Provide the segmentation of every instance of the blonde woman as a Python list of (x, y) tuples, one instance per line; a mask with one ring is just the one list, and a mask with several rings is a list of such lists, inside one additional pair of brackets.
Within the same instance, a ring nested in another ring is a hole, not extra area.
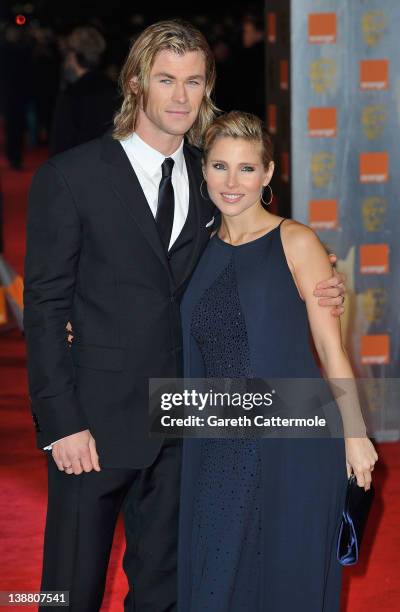
[[(294, 612), (335, 612), (339, 610), (341, 567), (336, 559), (336, 542), (348, 475), (353, 470), (361, 487), (370, 488), (372, 470), (377, 456), (361, 421), (358, 438), (216, 439), (186, 440), (184, 446), (181, 509), (180, 574), (180, 611), (185, 612)], [(265, 196), (274, 170), (271, 141), (259, 118), (244, 113), (232, 112), (215, 120), (206, 132), (203, 156), (204, 194), (207, 187), (210, 198), (221, 212), (221, 223), (218, 231), (211, 239), (196, 269), (182, 301), (185, 376), (190, 377), (228, 377), (317, 378), (321, 376), (308, 341), (310, 328), (325, 374), (331, 379), (351, 379), (353, 374), (341, 342), (340, 321), (318, 305), (314, 290), (317, 280), (332, 273), (325, 250), (316, 236), (308, 227), (267, 212)]]

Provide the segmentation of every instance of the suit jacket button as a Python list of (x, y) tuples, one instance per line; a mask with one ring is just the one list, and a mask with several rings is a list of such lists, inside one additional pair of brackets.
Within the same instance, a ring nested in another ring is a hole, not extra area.
[(176, 300), (175, 296), (173, 294), (171, 297), (170, 295), (170, 299), (171, 303), (174, 303)]

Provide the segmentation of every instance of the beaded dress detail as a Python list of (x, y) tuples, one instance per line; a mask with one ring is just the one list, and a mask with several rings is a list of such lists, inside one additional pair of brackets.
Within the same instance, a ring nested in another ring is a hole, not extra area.
[[(259, 596), (259, 566), (251, 561), (253, 556), (260, 557), (260, 456), (258, 439), (201, 439), (202, 470), (194, 507), (194, 526), (191, 552), (196, 559), (190, 611), (230, 612), (256, 609)], [(192, 315), (191, 333), (198, 345), (204, 361), (207, 377), (221, 378), (252, 377), (246, 327), (238, 292), (233, 258), (199, 301)], [(223, 580), (216, 578), (222, 572)]]

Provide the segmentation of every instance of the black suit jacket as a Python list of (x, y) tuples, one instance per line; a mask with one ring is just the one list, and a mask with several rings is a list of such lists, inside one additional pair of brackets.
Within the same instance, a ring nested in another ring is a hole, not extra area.
[[(31, 402), (39, 447), (88, 427), (96, 440), (101, 465), (111, 467), (143, 467), (150, 464), (158, 453), (162, 440), (148, 437), (148, 378), (178, 377), (182, 375), (182, 346), (179, 302), (184, 289), (213, 229), (213, 224), (206, 228), (215, 211), (214, 205), (200, 196), (201, 171), (199, 150), (186, 144), (184, 150), (190, 185), (189, 213), (183, 230), (167, 256), (160, 241), (153, 215), (130, 163), (120, 143), (107, 135), (52, 158), (41, 167), (34, 177), (30, 194), (27, 230), (27, 252), (25, 264), (24, 323), (28, 352), (28, 370)], [(73, 324), (74, 340), (72, 348), (68, 346), (65, 326), (69, 320)]]

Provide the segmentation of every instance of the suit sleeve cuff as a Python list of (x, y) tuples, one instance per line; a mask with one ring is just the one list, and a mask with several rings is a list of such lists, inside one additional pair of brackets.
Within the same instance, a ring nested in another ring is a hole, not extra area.
[(42, 449), (65, 437), (89, 428), (86, 418), (73, 390), (69, 390), (65, 394), (45, 398), (31, 397), (32, 407), (32, 414), (36, 429), (38, 447)]

